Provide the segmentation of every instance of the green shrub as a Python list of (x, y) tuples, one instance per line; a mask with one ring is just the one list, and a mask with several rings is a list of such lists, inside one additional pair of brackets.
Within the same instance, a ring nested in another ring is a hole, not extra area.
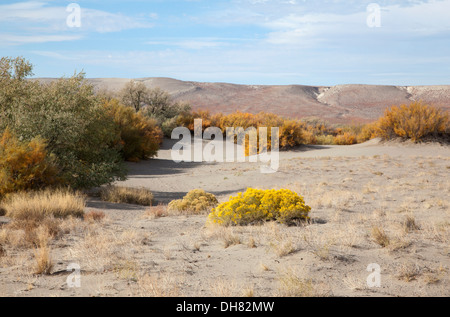
[(205, 211), (209, 211), (208, 212), (218, 204), (217, 198), (212, 194), (208, 193), (201, 189), (196, 189), (189, 192), (184, 198), (179, 200), (175, 200), (169, 203), (168, 208), (169, 211), (173, 211), (186, 212), (190, 213), (199, 214)]
[(95, 96), (93, 87), (84, 78), (84, 74), (78, 74), (68, 79), (63, 78), (48, 84), (43, 84), (33, 80), (26, 80), (26, 76), (31, 75), (32, 66), (24, 60), (19, 58), (14, 60), (2, 57), (0, 65), (0, 131), (4, 131), (8, 127), (21, 139), (28, 142), (38, 136), (46, 141), (48, 153), (54, 157), (60, 171), (60, 175), (67, 185), (77, 188), (85, 188), (94, 187), (120, 179), (124, 179), (125, 173), (123, 162), (120, 156), (119, 149), (112, 146), (117, 143), (114, 123), (104, 112), (99, 98)]
[(239, 193), (234, 197), (230, 197), (229, 201), (221, 204), (212, 211), (208, 218), (208, 222), (223, 225), (246, 225), (268, 221), (277, 221), (281, 223), (289, 225), (293, 223), (297, 220), (305, 220), (309, 219), (308, 214), (312, 208), (306, 205), (302, 197), (291, 191), (286, 189), (274, 190), (262, 190), (249, 188), (245, 193)]

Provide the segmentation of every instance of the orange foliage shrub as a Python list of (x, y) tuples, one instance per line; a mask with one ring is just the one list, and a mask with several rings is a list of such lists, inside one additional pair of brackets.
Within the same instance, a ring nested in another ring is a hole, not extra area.
[(37, 138), (33, 139), (29, 142), (22, 142), (7, 129), (0, 136), (0, 199), (8, 194), (15, 192), (22, 191), (40, 189), (44, 187), (58, 184), (61, 180), (57, 177), (58, 171), (56, 167), (47, 153), (46, 149), (46, 145), (44, 141)]
[(117, 127), (118, 138), (118, 142), (122, 147), (121, 153), (124, 159), (128, 161), (137, 162), (140, 160), (150, 158), (156, 155), (163, 138), (163, 134), (155, 119), (149, 118), (138, 112), (137, 114), (133, 108), (124, 106), (119, 103), (119, 101), (113, 99), (104, 103), (104, 107), (107, 113), (111, 116)]
[(449, 114), (438, 108), (418, 102), (414, 102), (408, 105), (395, 106), (385, 111), (385, 116), (378, 120), (377, 135), (388, 140), (397, 137), (405, 139), (410, 139), (415, 142), (427, 137), (432, 137), (439, 138), (444, 137), (448, 138), (450, 134), (449, 121)]

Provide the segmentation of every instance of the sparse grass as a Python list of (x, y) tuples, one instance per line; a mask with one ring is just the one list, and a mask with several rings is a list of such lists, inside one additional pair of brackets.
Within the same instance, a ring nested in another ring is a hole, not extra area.
[(289, 269), (279, 275), (279, 283), (278, 296), (283, 297), (315, 297), (320, 296), (316, 288), (312, 279), (302, 278), (291, 269)]
[(7, 216), (16, 220), (24, 220), (41, 221), (46, 217), (66, 218), (70, 216), (81, 217), (84, 215), (85, 199), (80, 193), (76, 193), (66, 190), (56, 190), (54, 191), (46, 190), (41, 192), (19, 193), (12, 195), (4, 202), (4, 206)]
[(225, 227), (217, 225), (212, 225), (208, 226), (208, 228), (209, 232), (208, 237), (213, 238), (223, 241), (223, 246), (225, 249), (235, 245), (238, 245), (242, 243), (241, 238), (241, 237), (234, 232), (233, 227)]
[(239, 293), (238, 287), (235, 281), (231, 281), (227, 279), (218, 278), (216, 281), (210, 284), (210, 288), (211, 296), (214, 297), (232, 297), (237, 296), (238, 291)]
[(165, 217), (167, 217), (169, 214), (167, 206), (163, 205), (157, 205), (159, 206), (150, 207), (146, 210), (144, 214), (144, 218), (155, 219)]
[(118, 186), (107, 186), (102, 188), (100, 192), (100, 196), (102, 200), (114, 203), (119, 203), (132, 204), (146, 206), (151, 206), (153, 202), (154, 197), (151, 191), (147, 189), (143, 188), (133, 188)]
[(405, 233), (410, 233), (415, 231), (420, 230), (420, 228), (417, 224), (413, 215), (408, 215), (402, 223), (402, 227)]
[(404, 263), (400, 265), (397, 269), (398, 275), (397, 273), (397, 278), (406, 282), (410, 282), (414, 280), (416, 280), (417, 277), (421, 275), (421, 270), (417, 264), (408, 263)]
[(102, 221), (105, 217), (106, 216), (104, 212), (100, 211), (90, 211), (86, 213), (85, 212), (84, 219), (85, 221), (92, 222), (98, 222)]
[(137, 281), (138, 291), (138, 295), (142, 297), (181, 297), (182, 295), (179, 285), (180, 279), (171, 274), (164, 273), (160, 273), (157, 277), (146, 274), (139, 277)]
[(42, 274), (46, 275), (50, 274), (53, 267), (53, 263), (50, 252), (50, 248), (48, 244), (50, 237), (47, 231), (40, 229), (42, 230), (38, 230), (38, 234), (39, 246), (35, 249), (34, 253), (35, 259), (35, 264), (34, 273), (38, 275), (42, 275)]

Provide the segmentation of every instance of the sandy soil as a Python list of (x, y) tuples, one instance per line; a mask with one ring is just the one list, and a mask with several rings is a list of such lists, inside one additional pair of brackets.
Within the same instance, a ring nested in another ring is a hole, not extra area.
[[(200, 188), (213, 193), (222, 201), (248, 187), (268, 188), (289, 188), (299, 193), (312, 208), (311, 223), (291, 227), (270, 223), (259, 226), (225, 228), (205, 226), (206, 215), (153, 217), (146, 207), (107, 203), (94, 198), (88, 200), (86, 211), (103, 211), (107, 216), (102, 222), (68, 221), (64, 224), (68, 233), (51, 243), (51, 254), (54, 264), (51, 275), (37, 276), (33, 274), (34, 250), (5, 246), (4, 255), (0, 259), (0, 296), (450, 296), (450, 205), (450, 149), (449, 145), (381, 143), (374, 140), (368, 143), (352, 146), (306, 146), (290, 152), (281, 152), (279, 173), (261, 174), (257, 163), (175, 163), (171, 161), (170, 150), (173, 142), (167, 140), (157, 159), (144, 162), (129, 164), (129, 179), (119, 185), (133, 187), (144, 187), (152, 190), (158, 203), (163, 204), (184, 196), (189, 190)], [(81, 266), (81, 287), (70, 288), (66, 280), (73, 275), (65, 270), (71, 262)], [(373, 263), (380, 267), (380, 287), (368, 286), (367, 279), (371, 273), (367, 269)], [(389, 244), (383, 247), (375, 241), (374, 227), (386, 234)], [(0, 223), (9, 221), (2, 217)]]

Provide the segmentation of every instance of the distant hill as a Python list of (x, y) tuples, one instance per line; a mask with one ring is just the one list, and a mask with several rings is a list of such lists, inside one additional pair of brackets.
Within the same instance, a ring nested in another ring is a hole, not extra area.
[[(331, 122), (340, 123), (363, 122), (373, 121), (382, 116), (387, 107), (421, 100), (450, 111), (450, 85), (442, 86), (414, 86), (410, 87), (400, 86), (356, 85), (340, 85), (331, 87), (294, 85), (241, 85), (225, 83), (209, 83), (184, 81), (168, 78), (141, 78), (135, 80), (140, 81), (150, 88), (158, 87), (170, 93), (174, 100), (189, 102), (196, 109), (207, 109), (214, 113), (221, 112), (226, 114), (239, 110), (245, 112), (257, 113), (262, 111), (275, 113), (289, 118), (319, 117)], [(106, 89), (115, 92), (119, 91), (131, 79), (107, 78), (97, 79), (88, 79), (98, 90)], [(42, 78), (41, 81), (50, 81), (55, 79)]]

